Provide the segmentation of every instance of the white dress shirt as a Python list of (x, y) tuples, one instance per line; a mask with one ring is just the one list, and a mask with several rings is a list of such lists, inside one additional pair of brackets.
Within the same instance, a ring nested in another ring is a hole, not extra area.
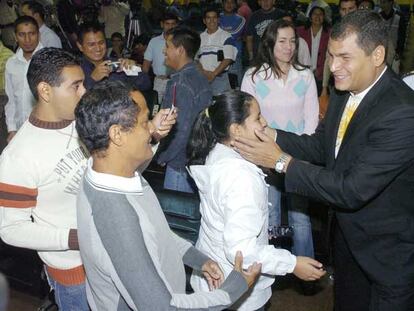
[(316, 32), (316, 36), (313, 32), (312, 27), (311, 30), (312, 45), (311, 48), (311, 69), (312, 71), (316, 70), (317, 66), (318, 55), (321, 37), (321, 35), (323, 28), (321, 27), (317, 33)]
[[(8, 132), (17, 131), (28, 118), (31, 112), (35, 102), (35, 100), (29, 87), (26, 76), (30, 60), (26, 60), (23, 55), (23, 50), (19, 48), (14, 56), (13, 56), (7, 60), (5, 74), (5, 92), (8, 97), (8, 101), (5, 107), (5, 111), (6, 123)], [(40, 42), (33, 53), (33, 54), (44, 47)]]
[(303, 38), (299, 37), (298, 38), (299, 41), (298, 46), (298, 59), (299, 63), (305, 66), (311, 66), (311, 59), (309, 50), (306, 42)]
[(44, 48), (45, 47), (51, 47), (62, 48), (62, 44), (60, 39), (55, 32), (44, 24), (39, 28), (40, 36), (40, 41)]
[[(348, 107), (352, 105), (355, 106), (355, 113), (364, 98), (367, 94), (372, 88), (380, 79), (383, 75), (387, 69), (387, 65), (385, 67), (381, 73), (377, 78), (374, 83), (373, 83), (367, 88), (363, 91), (357, 94), (350, 92), (350, 95), (346, 104), (344, 110), (343, 114), (346, 113)], [(337, 138), (335, 149), (335, 158), (337, 157), (342, 141), (343, 140), (339, 141), (338, 140)], [(354, 114), (350, 117), (352, 118)], [(341, 116), (341, 120), (342, 122), (342, 118)], [(339, 132), (339, 127), (338, 130)]]

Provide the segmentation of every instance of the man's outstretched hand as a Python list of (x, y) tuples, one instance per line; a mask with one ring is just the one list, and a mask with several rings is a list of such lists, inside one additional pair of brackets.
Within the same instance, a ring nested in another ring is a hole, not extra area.
[(258, 139), (255, 140), (240, 136), (236, 136), (232, 144), (233, 148), (247, 160), (257, 165), (267, 168), (273, 169), (282, 152), (279, 146), (275, 143), (274, 138), (265, 133), (261, 131), (255, 130), (255, 133)]

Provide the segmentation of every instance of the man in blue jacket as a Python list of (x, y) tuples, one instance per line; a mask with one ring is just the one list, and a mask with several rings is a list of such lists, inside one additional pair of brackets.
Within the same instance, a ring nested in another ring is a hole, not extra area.
[(179, 111), (176, 125), (165, 144), (162, 147), (158, 157), (158, 162), (162, 165), (166, 164), (166, 173), (164, 183), (164, 188), (172, 190), (187, 192), (191, 193), (196, 190), (194, 183), (185, 168), (187, 162), (186, 147), (192, 127), (199, 112), (209, 106), (212, 96), (212, 92), (207, 79), (199, 70), (194, 60), (194, 58), (200, 46), (200, 36), (195, 32), (186, 28), (175, 28), (167, 32), (165, 54), (165, 64), (175, 70), (175, 71), (167, 85), (166, 95), (163, 100), (162, 107), (167, 108), (176, 107)]

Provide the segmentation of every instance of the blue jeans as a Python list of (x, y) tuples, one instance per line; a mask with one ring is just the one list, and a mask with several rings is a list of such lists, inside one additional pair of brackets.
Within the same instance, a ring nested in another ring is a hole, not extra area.
[(85, 283), (78, 285), (66, 286), (56, 282), (47, 272), (45, 268), (45, 270), (49, 284), (52, 289), (54, 289), (55, 300), (57, 305), (58, 305), (59, 311), (90, 311), (87, 300)]
[(237, 77), (238, 87), (241, 87), (242, 77), (243, 79), (243, 73), (242, 58), (241, 51), (238, 52), (240, 53), (238, 53), (235, 61), (231, 66), (228, 72), (236, 75)]
[(196, 186), (193, 180), (188, 173), (186, 169), (176, 169), (171, 167), (167, 165), (165, 175), (164, 184), (164, 188), (166, 189), (184, 192), (191, 193), (195, 193), (197, 190)]
[[(293, 227), (294, 234), (293, 239), (292, 253), (298, 256), (303, 256), (314, 257), (314, 251), (310, 218), (308, 213), (307, 206), (296, 205), (289, 209), (288, 214), (289, 225)], [(269, 184), (269, 201), (272, 205), (269, 208), (269, 227), (274, 226), (279, 226), (281, 222), (281, 192), (274, 186)]]
[(211, 87), (213, 94), (213, 96), (216, 96), (221, 94), (226, 91), (230, 90), (231, 88), (228, 76), (228, 73), (226, 72), (216, 77), (211, 83)]

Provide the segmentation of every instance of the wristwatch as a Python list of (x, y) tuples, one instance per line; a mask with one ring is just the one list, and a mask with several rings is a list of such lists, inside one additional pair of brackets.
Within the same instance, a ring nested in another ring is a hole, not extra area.
[(287, 162), (289, 158), (289, 157), (286, 153), (282, 153), (279, 158), (276, 162), (275, 167), (275, 171), (278, 173), (284, 173), (284, 171), (286, 167)]

